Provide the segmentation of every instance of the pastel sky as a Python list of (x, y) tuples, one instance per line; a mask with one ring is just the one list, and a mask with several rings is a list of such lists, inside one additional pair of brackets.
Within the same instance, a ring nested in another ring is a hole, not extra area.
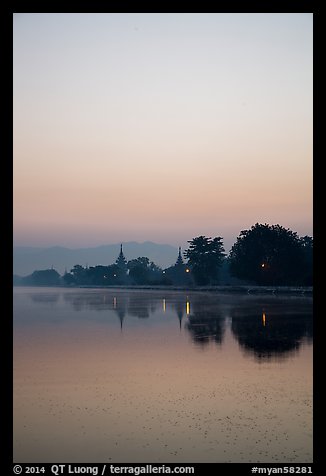
[(241, 231), (257, 222), (278, 223), (299, 233), (312, 235), (312, 107), (313, 15), (300, 13), (262, 14), (190, 14), (52, 14), (16, 13), (14, 20), (14, 244), (19, 245), (52, 246), (92, 246), (123, 241), (152, 241), (184, 246), (187, 241), (197, 235), (223, 236), (227, 250)]

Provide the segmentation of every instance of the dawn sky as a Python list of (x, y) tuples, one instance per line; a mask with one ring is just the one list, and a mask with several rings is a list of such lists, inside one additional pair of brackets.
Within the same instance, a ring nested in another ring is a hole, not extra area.
[(227, 250), (240, 232), (257, 222), (278, 223), (303, 235), (312, 233), (312, 100), (313, 14), (189, 14), (14, 14), (14, 15), (14, 244), (20, 245), (80, 247), (127, 241), (151, 241), (185, 246), (187, 240), (199, 235), (223, 236)]

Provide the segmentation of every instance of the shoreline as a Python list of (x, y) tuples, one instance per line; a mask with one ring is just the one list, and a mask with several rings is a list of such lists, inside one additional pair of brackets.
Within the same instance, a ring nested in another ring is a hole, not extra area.
[(313, 286), (268, 286), (246, 285), (235, 285), (197, 286), (182, 286), (150, 285), (114, 285), (104, 286), (96, 285), (62, 286), (55, 286), (41, 285), (33, 286), (15, 285), (12, 287), (24, 288), (22, 287), (49, 288), (78, 289), (98, 289), (109, 290), (113, 289), (132, 290), (144, 290), (157, 291), (161, 290), (168, 291), (208, 292), (212, 293), (245, 294), (258, 294), (281, 295), (302, 295), (313, 296)]

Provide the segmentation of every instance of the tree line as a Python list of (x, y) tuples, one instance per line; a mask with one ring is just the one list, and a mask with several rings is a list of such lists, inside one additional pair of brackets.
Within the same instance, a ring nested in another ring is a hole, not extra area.
[(127, 261), (123, 255), (122, 248), (115, 263), (107, 266), (101, 265), (86, 267), (77, 264), (68, 272), (61, 277), (54, 269), (37, 271), (26, 277), (16, 284), (34, 285), (95, 285), (99, 286), (122, 285), (219, 285), (222, 268), (226, 269), (230, 276), (248, 284), (282, 286), (286, 285), (309, 286), (313, 285), (313, 239), (309, 236), (300, 237), (297, 233), (280, 225), (272, 225), (255, 223), (250, 229), (241, 231), (228, 256), (226, 256), (222, 237), (206, 237), (202, 235), (188, 241), (189, 246), (182, 256), (180, 249), (176, 264), (164, 270), (146, 257), (140, 257)]

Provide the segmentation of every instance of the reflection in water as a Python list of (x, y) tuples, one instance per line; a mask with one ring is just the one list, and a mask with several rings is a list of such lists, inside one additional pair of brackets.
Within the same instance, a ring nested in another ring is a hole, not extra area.
[(112, 298), (109, 293), (92, 293), (74, 292), (72, 293), (63, 293), (63, 298), (67, 303), (71, 304), (75, 311), (90, 310), (103, 311), (108, 310), (113, 308)]
[(310, 298), (306, 299), (293, 299), (289, 298), (283, 300), (279, 298), (266, 297), (252, 302), (250, 306), (246, 303), (238, 303), (232, 307), (232, 323), (231, 328), (234, 335), (245, 352), (251, 354), (260, 361), (266, 360), (277, 357), (282, 358), (286, 357), (297, 351), (304, 341), (310, 342), (312, 338), (312, 301)]
[(128, 302), (128, 314), (142, 319), (145, 318), (149, 318), (150, 314), (150, 309), (151, 309), (153, 305), (150, 300), (140, 300), (138, 296), (132, 295), (131, 295)]
[(249, 315), (238, 317), (233, 317), (232, 322), (232, 331), (240, 344), (246, 352), (254, 353), (255, 357), (259, 359), (269, 359), (276, 356), (281, 357), (287, 356), (292, 352), (298, 350), (305, 338), (309, 340), (312, 338), (311, 315), (307, 314), (299, 314), (295, 313), (288, 315), (268, 313), (268, 322), (266, 316), (267, 314), (263, 312), (261, 322), (261, 315), (257, 314)]
[(237, 295), (159, 290), (154, 291), (82, 289), (57, 289), (25, 290), (21, 288), (14, 291), (14, 462), (68, 462), (72, 460), (88, 462), (108, 459), (112, 462), (219, 462), (308, 463), (312, 460), (312, 298)]
[(210, 341), (214, 341), (215, 343), (221, 345), (225, 328), (224, 326), (225, 318), (218, 317), (213, 313), (205, 312), (207, 313), (194, 312), (189, 318), (186, 328), (190, 333), (195, 344), (200, 344), (198, 345), (204, 346), (210, 342)]
[(184, 314), (184, 304), (182, 301), (178, 301), (174, 303), (173, 307), (176, 314), (178, 318), (179, 322), (179, 328), (181, 332), (182, 326), (182, 321)]
[(33, 302), (46, 303), (55, 303), (59, 300), (60, 294), (58, 293), (34, 293), (30, 295), (30, 296)]
[[(92, 292), (71, 292), (63, 293), (63, 299), (72, 306), (75, 311), (89, 310), (102, 311), (113, 311), (119, 318), (121, 331), (125, 320), (129, 315), (142, 319), (149, 319), (158, 309), (165, 314), (169, 311), (177, 317), (181, 332), (184, 315), (188, 316), (184, 327), (189, 333), (194, 343), (202, 347), (213, 341), (217, 346), (222, 344), (226, 327), (226, 320), (228, 316), (233, 335), (246, 353), (253, 354), (257, 360), (267, 360), (277, 356), (284, 357), (298, 350), (304, 340), (312, 339), (312, 298), (281, 299), (274, 296), (246, 297), (219, 296), (209, 295), (199, 295), (195, 293), (191, 296), (178, 293), (167, 295), (163, 298), (159, 293), (120, 292), (113, 294), (107, 290)], [(60, 297), (58, 292), (31, 293), (30, 297), (34, 303), (57, 303)]]
[(222, 343), (225, 327), (225, 317), (224, 310), (218, 305), (213, 305), (212, 299), (206, 299), (204, 307), (202, 297), (195, 296), (192, 300), (192, 311), (190, 314), (190, 303), (187, 299), (187, 310), (188, 320), (186, 327), (196, 345), (204, 346), (212, 341), (219, 345)]
[(119, 299), (115, 296), (113, 298), (113, 309), (116, 313), (118, 316), (120, 323), (120, 328), (122, 332), (123, 326), (123, 321), (127, 312), (127, 306), (125, 300), (121, 299), (117, 300)]

